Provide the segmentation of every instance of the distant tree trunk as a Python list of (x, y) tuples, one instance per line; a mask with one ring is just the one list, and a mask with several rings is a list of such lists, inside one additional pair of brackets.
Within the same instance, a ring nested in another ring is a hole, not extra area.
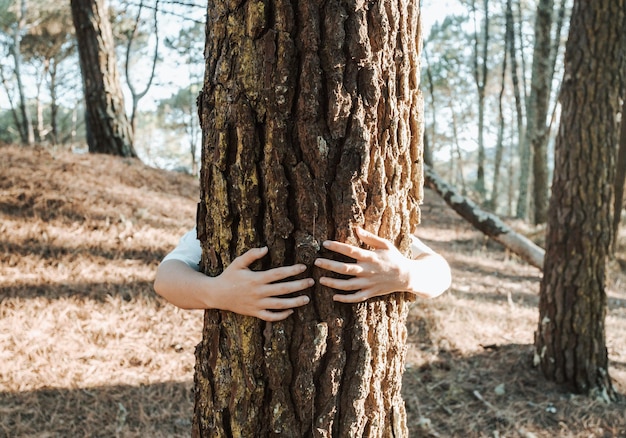
[[(263, 267), (303, 262), (311, 266), (324, 239), (356, 242), (352, 226), (359, 224), (391, 240), (406, 252), (410, 235), (420, 218), (423, 102), (419, 90), (419, 1), (350, 4), (336, 0), (321, 2), (276, 2), (268, 9), (262, 1), (251, 0), (231, 6), (226, 0), (209, 2), (207, 21), (206, 74), (200, 105), (203, 145), (198, 231), (203, 249), (203, 270), (215, 276), (237, 256), (250, 247), (268, 245), (269, 253)], [(354, 306), (333, 303), (332, 291), (317, 285), (308, 292), (312, 301), (285, 321), (272, 324), (226, 312), (206, 311), (203, 338), (196, 351), (194, 437), (374, 437), (407, 436), (406, 415), (400, 389), (405, 354), (407, 297), (400, 293)], [(314, 267), (311, 274), (316, 278), (321, 274)]]
[(614, 256), (617, 246), (617, 240), (623, 207), (624, 189), (626, 182), (626, 98), (623, 98), (622, 115), (620, 123), (621, 127), (616, 164), (616, 173), (614, 186), (615, 194), (614, 198), (613, 221), (613, 230), (612, 253)]
[[(518, 70), (518, 52), (516, 48), (515, 24), (513, 16), (512, 4), (512, 0), (507, 0), (506, 11), (506, 31), (514, 34), (508, 38), (510, 42), (509, 49), (511, 56), (511, 70), (515, 100), (518, 135), (518, 145), (520, 161), (519, 166), (519, 175), (518, 194), (516, 210), (516, 218), (526, 220), (528, 213), (528, 195), (530, 172), (530, 145), (525, 141), (524, 110), (526, 106), (526, 96), (524, 50), (522, 44), (521, 29), (520, 31), (520, 46), (519, 55), (521, 58), (521, 76)], [(517, 3), (518, 9), (518, 16), (521, 14), (519, 1)], [(522, 94), (520, 88), (523, 93), (524, 98), (522, 102)], [(520, 18), (520, 27), (521, 28), (521, 16)]]
[(529, 100), (527, 108), (527, 119), (525, 141), (532, 152), (534, 222), (537, 224), (546, 223), (548, 201), (548, 174), (547, 143), (548, 137), (547, 120), (548, 108), (553, 72), (550, 68), (552, 45), (551, 30), (552, 26), (553, 0), (540, 0), (537, 6), (535, 22), (535, 36)]
[[(130, 76), (130, 60), (132, 49), (132, 44), (136, 35), (138, 28), (144, 3), (143, 0), (139, 3), (137, 14), (131, 30), (128, 34), (127, 46), (125, 64), (125, 73), (127, 80), (128, 87), (132, 97), (132, 105), (130, 121), (133, 136), (136, 134), (137, 114), (139, 102), (149, 91), (154, 79), (159, 50), (159, 33), (158, 22), (159, 0), (155, 0), (153, 11), (154, 29), (155, 43), (151, 68), (145, 87), (142, 91), (138, 91), (132, 83)], [(145, 71), (142, 71), (142, 76), (145, 75)]]
[(565, 78), (561, 91), (562, 113), (555, 149), (555, 167), (549, 212), (544, 273), (540, 288), (539, 323), (535, 338), (536, 359), (548, 379), (567, 384), (576, 391), (611, 399), (616, 396), (608, 372), (608, 357), (605, 335), (606, 298), (605, 283), (606, 259), (611, 241), (615, 150), (618, 139), (618, 122), (621, 76), (625, 70), (623, 51), (625, 44), (626, 0), (598, 0), (591, 2), (575, 0), (565, 56)]
[(455, 113), (452, 99), (449, 99), (449, 106), (451, 114), (451, 122), (453, 134), (453, 142), (451, 154), (451, 163), (454, 163), (454, 155), (456, 155), (456, 168), (452, 167), (451, 172), (452, 170), (451, 178), (455, 183), (455, 187), (460, 185), (463, 196), (467, 195), (467, 190), (464, 175), (464, 160), (461, 151), (458, 132), (456, 112)]
[(483, 0), (484, 14), (484, 19), (482, 31), (482, 42), (481, 53), (482, 61), (479, 67), (479, 34), (476, 23), (476, 17), (475, 2), (472, 0), (472, 7), (474, 19), (475, 34), (474, 61), (474, 78), (478, 93), (478, 150), (477, 177), (475, 187), (481, 202), (485, 200), (486, 189), (485, 184), (485, 153), (484, 134), (485, 94), (488, 76), (487, 61), (489, 37), (489, 12), (488, 10), (489, 0)]
[(21, 117), (17, 126), (20, 133), (22, 143), (29, 145), (35, 142), (34, 130), (31, 117), (29, 112), (27, 99), (25, 94), (21, 69), (22, 64), (21, 47), (21, 41), (25, 26), (27, 9), (27, 0), (21, 0), (19, 9), (18, 18), (14, 28), (10, 48), (14, 61), (14, 69), (19, 98), (19, 112)]
[(504, 140), (504, 115), (502, 103), (506, 87), (507, 55), (506, 47), (509, 45), (508, 39), (509, 33), (505, 31), (505, 37), (502, 67), (501, 84), (500, 92), (498, 98), (498, 133), (496, 143), (496, 148), (494, 160), (494, 171), (491, 191), (491, 195), (485, 206), (489, 210), (497, 212), (500, 183), (500, 171), (504, 148), (503, 144)]
[(131, 126), (125, 114), (124, 101), (119, 79), (112, 33), (107, 11), (105, 0), (71, 0), (72, 14), (77, 37), (85, 98), (87, 137), (90, 152), (132, 157), (137, 156), (133, 146)]
[(59, 139), (58, 124), (57, 117), (58, 119), (58, 112), (59, 106), (57, 98), (57, 62), (55, 58), (52, 58), (50, 62), (49, 75), (50, 110), (50, 118), (51, 128), (50, 135), (52, 145), (57, 145)]

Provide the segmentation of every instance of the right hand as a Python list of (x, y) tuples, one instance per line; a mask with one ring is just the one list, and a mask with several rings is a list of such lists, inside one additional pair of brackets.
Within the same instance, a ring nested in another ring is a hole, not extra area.
[(304, 295), (293, 297), (281, 297), (313, 286), (314, 280), (310, 278), (286, 281), (281, 281), (302, 273), (306, 270), (306, 266), (302, 264), (275, 268), (264, 271), (254, 271), (249, 268), (252, 263), (266, 255), (268, 251), (267, 247), (251, 249), (234, 260), (216, 279), (218, 286), (215, 295), (215, 307), (244, 315), (256, 317), (266, 321), (273, 322), (284, 320), (294, 312), (293, 308), (305, 305), (309, 302), (308, 296)]

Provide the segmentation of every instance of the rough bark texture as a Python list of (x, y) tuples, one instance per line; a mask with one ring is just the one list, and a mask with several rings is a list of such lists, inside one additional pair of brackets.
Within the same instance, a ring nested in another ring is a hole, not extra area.
[[(249, 1), (210, 1), (208, 8), (205, 84), (199, 100), (203, 142), (198, 232), (203, 248), (205, 273), (215, 275), (248, 248), (268, 245), (269, 251), (262, 268), (304, 261), (315, 279), (321, 274), (311, 265), (324, 239), (356, 242), (352, 226), (358, 224), (395, 242), (401, 250), (407, 251), (410, 234), (419, 221), (418, 203), (422, 199), (421, 180), (422, 98), (419, 89), (419, 1), (364, 2), (320, 1)], [(313, 301), (283, 322), (272, 324), (226, 312), (206, 311), (203, 339), (196, 350), (194, 437), (407, 436), (406, 415), (400, 390), (405, 354), (407, 298), (402, 292), (354, 306), (332, 302), (332, 291), (318, 285), (306, 292)]]
[(565, 383), (578, 392), (595, 394), (609, 400), (615, 394), (608, 373), (608, 358), (605, 335), (606, 296), (605, 287), (605, 264), (611, 238), (611, 215), (614, 175), (614, 159), (618, 135), (620, 76), (624, 71), (624, 33), (626, 0), (598, 0), (591, 2), (575, 0), (565, 56), (565, 79), (561, 91), (562, 115), (555, 146), (555, 168), (549, 212), (544, 273), (540, 289), (540, 317), (535, 342), (537, 354), (535, 359), (549, 379)]
[(85, 98), (86, 110), (87, 139), (90, 152), (132, 157), (137, 156), (132, 144), (132, 135), (131, 126), (126, 116), (123, 96), (116, 63), (115, 48), (105, 0), (71, 0), (72, 15), (77, 38)]

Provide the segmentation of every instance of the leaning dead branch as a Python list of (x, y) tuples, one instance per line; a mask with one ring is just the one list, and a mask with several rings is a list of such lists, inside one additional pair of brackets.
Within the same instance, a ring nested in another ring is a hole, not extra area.
[(529, 239), (513, 230), (494, 214), (485, 211), (469, 199), (461, 195), (457, 190), (442, 179), (431, 167), (424, 165), (425, 186), (434, 190), (444, 199), (446, 203), (462, 217), (469, 222), (477, 229), (489, 237), (498, 242), (533, 266), (542, 270), (545, 251)]

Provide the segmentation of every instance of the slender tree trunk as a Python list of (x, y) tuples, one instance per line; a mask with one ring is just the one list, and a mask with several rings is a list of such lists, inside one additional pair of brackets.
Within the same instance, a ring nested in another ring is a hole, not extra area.
[(532, 151), (533, 165), (533, 186), (534, 220), (536, 224), (546, 223), (548, 199), (548, 171), (547, 146), (548, 134), (547, 123), (548, 107), (553, 71), (550, 71), (550, 66), (552, 46), (551, 30), (552, 26), (553, 0), (540, 0), (537, 6), (535, 25), (535, 38), (531, 79), (531, 87), (527, 112), (527, 120), (525, 140)]
[(605, 336), (606, 297), (605, 284), (606, 259), (611, 241), (615, 150), (618, 139), (618, 118), (621, 80), (626, 67), (623, 52), (626, 40), (623, 30), (626, 26), (626, 0), (598, 0), (591, 2), (575, 0), (565, 56), (565, 78), (561, 91), (562, 113), (555, 149), (555, 167), (549, 213), (544, 273), (540, 289), (539, 322), (535, 338), (536, 355), (535, 362), (540, 365), (547, 378), (566, 384), (576, 391), (610, 399), (614, 398), (615, 394), (608, 372), (608, 355)]
[[(403, 251), (407, 250), (410, 234), (419, 221), (423, 117), (419, 80), (419, 1), (404, 1), (350, 4), (336, 0), (266, 3), (252, 0), (232, 6), (226, 0), (208, 3), (205, 82), (199, 105), (203, 132), (203, 151), (198, 231), (203, 250), (203, 270), (215, 276), (237, 256), (250, 247), (267, 245), (270, 251), (263, 268), (301, 262), (311, 266), (325, 238), (356, 243), (352, 225), (359, 224), (393, 241)], [(226, 312), (206, 311), (202, 341), (196, 351), (194, 437), (382, 437), (407, 435), (406, 416), (400, 389), (405, 354), (407, 299), (403, 293), (353, 306), (333, 303), (332, 292), (318, 284), (308, 292), (312, 302), (283, 322), (272, 324)], [(314, 279), (321, 274), (311, 267)]]
[[(517, 39), (514, 34), (510, 39), (511, 69), (516, 110), (518, 135), (519, 161), (519, 173), (518, 196), (516, 210), (516, 217), (519, 219), (526, 219), (528, 214), (528, 194), (530, 174), (530, 145), (525, 141), (524, 110), (527, 100), (526, 94), (524, 53), (522, 41), (521, 30), (519, 35), (520, 46), (519, 55), (521, 59), (521, 75), (519, 74), (518, 65), (518, 52), (516, 48), (516, 43)], [(506, 26), (507, 32), (515, 33), (515, 25), (513, 17), (512, 4), (511, 0), (507, 0), (506, 13)], [(517, 6), (519, 27), (521, 28), (521, 8), (519, 0)], [(520, 92), (520, 88), (523, 92), (524, 100)]]
[(51, 141), (54, 146), (58, 143), (58, 111), (59, 107), (57, 97), (57, 61), (53, 58), (50, 63), (49, 76), (50, 109), (51, 137)]
[(77, 38), (85, 98), (87, 136), (90, 153), (103, 153), (136, 158), (136, 153), (133, 146), (131, 126), (126, 116), (123, 96), (119, 79), (112, 33), (107, 11), (105, 0), (71, 0), (72, 14)]
[(500, 182), (499, 180), (504, 148), (503, 144), (504, 140), (504, 117), (503, 106), (502, 104), (506, 86), (507, 56), (507, 48), (509, 43), (508, 38), (509, 34), (505, 31), (505, 37), (503, 59), (502, 67), (501, 84), (500, 92), (498, 98), (498, 133), (496, 143), (496, 149), (494, 161), (494, 170), (491, 194), (489, 201), (486, 205), (487, 209), (497, 212)]
[(476, 11), (474, 1), (472, 1), (472, 7), (474, 19), (475, 33), (474, 62), (474, 78), (478, 93), (478, 150), (477, 177), (475, 186), (478, 196), (482, 202), (485, 198), (486, 191), (485, 182), (485, 153), (484, 134), (485, 96), (488, 75), (487, 62), (489, 35), (489, 21), (488, 0), (483, 0), (484, 14), (484, 19), (482, 31), (482, 47), (481, 53), (482, 61), (479, 68), (479, 34), (476, 23)]
[(26, 96), (25, 94), (21, 69), (22, 64), (21, 47), (21, 40), (25, 25), (27, 9), (27, 0), (20, 0), (19, 16), (13, 34), (13, 38), (10, 50), (13, 56), (14, 62), (14, 68), (19, 98), (19, 112), (21, 117), (18, 126), (21, 138), (23, 144), (32, 145), (35, 141), (34, 130)]
[(133, 135), (136, 133), (137, 115), (139, 102), (148, 92), (154, 79), (159, 50), (159, 31), (158, 22), (159, 0), (155, 0), (153, 11), (154, 30), (155, 40), (155, 45), (152, 60), (151, 70), (143, 90), (138, 91), (132, 83), (130, 76), (130, 59), (132, 50), (132, 44), (136, 35), (138, 28), (144, 3), (143, 0), (139, 3), (137, 14), (132, 29), (129, 33), (127, 45), (125, 64), (125, 73), (127, 80), (128, 87), (132, 97), (132, 104), (130, 122)]

